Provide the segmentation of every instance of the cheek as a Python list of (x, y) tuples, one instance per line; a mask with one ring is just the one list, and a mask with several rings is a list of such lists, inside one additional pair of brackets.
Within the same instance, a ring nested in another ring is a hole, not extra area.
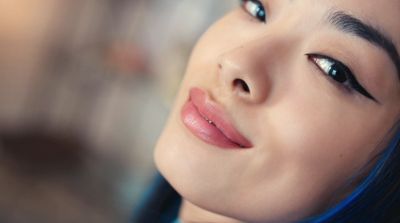
[[(359, 109), (347, 105), (334, 97), (315, 92), (311, 89), (307, 90), (303, 89), (301, 93), (288, 91), (285, 99), (280, 101), (276, 106), (265, 110), (267, 122), (263, 131), (267, 133), (264, 137), (258, 137), (264, 139), (265, 147), (269, 149), (281, 159), (281, 165), (288, 165), (287, 169), (292, 169), (298, 171), (300, 180), (302, 177), (305, 181), (312, 180), (321, 183), (321, 187), (327, 187), (327, 189), (332, 190), (341, 185), (366, 164), (372, 153), (379, 139), (372, 130), (376, 127), (373, 122), (367, 123), (369, 115), (359, 112)], [(308, 96), (310, 95), (317, 95), (316, 97)]]
[[(332, 99), (328, 100), (319, 93), (319, 99), (308, 97), (309, 91), (292, 95), (288, 92), (287, 98), (279, 103), (260, 112), (252, 122), (257, 123), (263, 123), (263, 125), (252, 125), (257, 127), (256, 135), (258, 139), (257, 146), (258, 151), (246, 167), (246, 176), (240, 181), (245, 183), (236, 189), (253, 191), (248, 193), (252, 199), (241, 198), (250, 204), (254, 204), (254, 198), (260, 198), (259, 208), (247, 210), (247, 214), (253, 211), (253, 215), (262, 215), (262, 210), (273, 210), (277, 216), (292, 216), (303, 217), (319, 211), (333, 199), (334, 192), (338, 190), (367, 163), (379, 138), (369, 130), (375, 127), (373, 121), (371, 125), (363, 125), (367, 117), (360, 114), (351, 107), (345, 106), (338, 100)], [(337, 114), (348, 114), (343, 116)]]

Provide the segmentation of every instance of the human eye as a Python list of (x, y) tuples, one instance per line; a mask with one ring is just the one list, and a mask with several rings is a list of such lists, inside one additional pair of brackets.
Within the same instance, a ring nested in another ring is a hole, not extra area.
[(246, 12), (260, 21), (264, 23), (266, 22), (266, 12), (264, 7), (260, 0), (241, 0), (241, 5), (242, 7)]
[(308, 58), (326, 75), (337, 83), (339, 87), (342, 87), (347, 90), (352, 91), (356, 91), (371, 100), (377, 101), (357, 80), (350, 69), (345, 65), (341, 62), (327, 56), (316, 54), (307, 54)]

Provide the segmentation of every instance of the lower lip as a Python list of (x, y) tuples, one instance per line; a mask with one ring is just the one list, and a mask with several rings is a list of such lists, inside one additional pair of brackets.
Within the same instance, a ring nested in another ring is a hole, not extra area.
[(189, 99), (183, 107), (181, 114), (182, 119), (184, 124), (191, 132), (193, 134), (200, 139), (205, 142), (212, 145), (222, 148), (226, 149), (233, 148), (241, 148), (239, 145), (231, 141), (215, 126), (207, 121), (198, 111), (192, 102)]

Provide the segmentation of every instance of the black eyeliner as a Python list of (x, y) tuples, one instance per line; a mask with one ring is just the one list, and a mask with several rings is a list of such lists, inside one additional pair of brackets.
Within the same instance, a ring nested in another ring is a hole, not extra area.
[[(331, 57), (324, 55), (316, 53), (315, 53), (306, 54), (306, 56), (310, 58), (311, 57), (327, 59), (337, 64), (345, 70), (347, 78), (349, 78), (349, 81), (351, 86), (350, 87), (357, 91), (366, 97), (378, 103), (381, 103), (373, 97), (359, 82), (351, 70), (345, 65), (341, 62)], [(315, 65), (319, 67), (317, 64)], [(314, 60), (313, 63), (315, 64)], [(319, 68), (320, 70), (322, 69), (320, 68)]]

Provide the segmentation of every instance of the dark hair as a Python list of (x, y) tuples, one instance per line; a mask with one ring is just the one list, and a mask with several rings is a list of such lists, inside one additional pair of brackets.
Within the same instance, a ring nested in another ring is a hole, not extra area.
[(391, 223), (400, 222), (400, 215), (398, 214), (400, 210), (400, 129), (397, 123), (394, 137), (390, 142), (387, 148), (380, 154), (377, 162), (371, 171), (365, 179), (352, 193), (339, 203), (322, 214), (318, 216), (307, 219), (302, 223), (323, 223), (336, 222), (345, 223)]

